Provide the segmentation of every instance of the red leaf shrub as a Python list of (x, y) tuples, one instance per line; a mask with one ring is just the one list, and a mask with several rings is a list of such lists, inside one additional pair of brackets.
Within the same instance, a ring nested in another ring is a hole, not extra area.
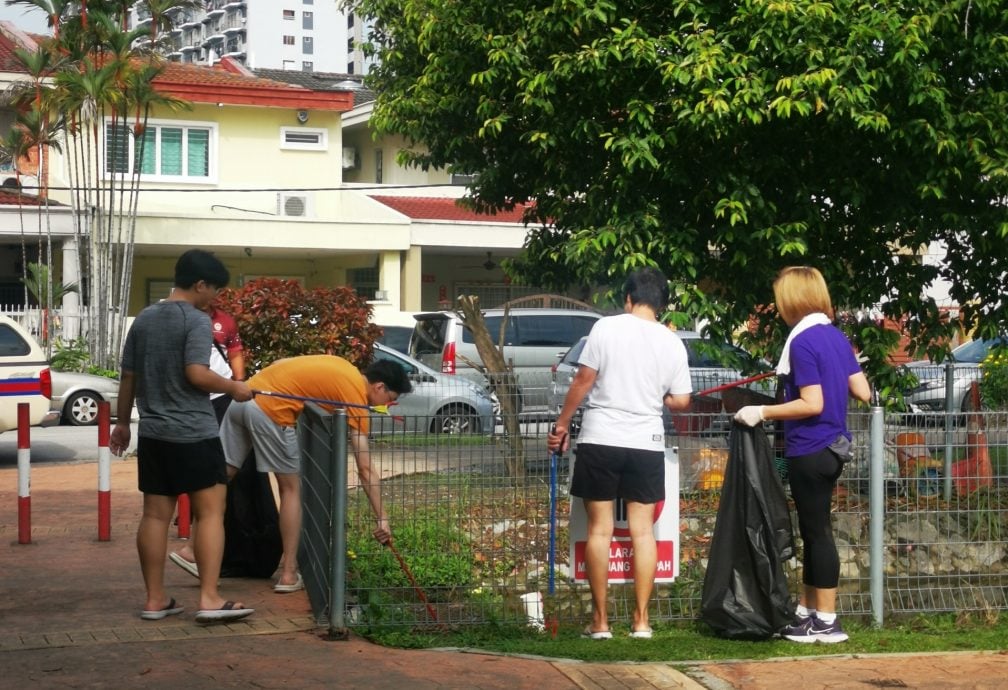
[(381, 333), (381, 328), (370, 323), (372, 307), (349, 286), (306, 288), (296, 281), (271, 278), (260, 278), (248, 282), (242, 287), (223, 290), (218, 297), (216, 304), (235, 318), (244, 347), (247, 373), (251, 375), (276, 360), (286, 357), (311, 354), (331, 354), (341, 356), (361, 367), (370, 362), (373, 342)]

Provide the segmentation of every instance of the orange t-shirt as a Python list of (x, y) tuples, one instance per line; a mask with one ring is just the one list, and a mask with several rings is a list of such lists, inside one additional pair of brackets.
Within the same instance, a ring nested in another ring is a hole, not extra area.
[[(287, 394), (359, 405), (368, 405), (366, 381), (362, 373), (348, 361), (340, 357), (329, 355), (308, 355), (277, 360), (250, 378), (247, 385), (254, 390)], [(272, 420), (283, 426), (294, 426), (305, 405), (305, 401), (257, 394), (255, 401)], [(363, 434), (368, 434), (370, 420), (369, 411), (365, 409), (346, 407), (348, 425)], [(326, 409), (332, 409), (334, 405), (321, 405)]]

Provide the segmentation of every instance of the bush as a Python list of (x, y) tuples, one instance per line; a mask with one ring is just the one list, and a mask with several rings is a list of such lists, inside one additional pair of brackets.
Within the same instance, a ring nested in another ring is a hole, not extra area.
[(59, 339), (55, 340), (55, 351), (51, 358), (50, 366), (56, 371), (73, 372), (80, 372), (103, 376), (114, 379), (118, 378), (118, 372), (100, 367), (91, 363), (89, 345), (82, 336), (70, 343), (66, 343)]
[[(474, 560), (468, 538), (454, 526), (448, 517), (415, 514), (406, 519), (393, 521), (395, 548), (404, 559), (420, 588), (426, 590), (442, 590), (468, 586), (472, 579)], [(355, 531), (348, 535), (347, 583), (350, 588), (360, 593), (397, 587), (412, 588), (411, 584), (391, 551), (378, 545), (369, 533)], [(432, 598), (431, 591), (424, 591), (428, 598)]]
[(244, 348), (247, 373), (251, 375), (280, 358), (313, 354), (331, 354), (343, 357), (361, 368), (370, 361), (373, 343), (382, 330), (370, 322), (372, 307), (351, 288), (346, 286), (305, 289), (298, 281), (262, 278), (249, 282), (240, 288), (223, 290), (216, 303), (220, 309), (232, 315), (236, 321)]
[(1008, 409), (1008, 352), (1003, 348), (997, 348), (991, 350), (980, 365), (981, 371), (980, 389), (983, 405), (989, 409)]

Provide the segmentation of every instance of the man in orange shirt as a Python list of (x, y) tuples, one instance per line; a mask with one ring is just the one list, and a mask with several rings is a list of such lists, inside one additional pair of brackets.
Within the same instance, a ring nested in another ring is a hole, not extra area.
[[(245, 403), (231, 403), (221, 424), (221, 440), (227, 461), (229, 477), (236, 474), (251, 450), (255, 450), (257, 469), (274, 473), (280, 493), (279, 524), (283, 549), (281, 573), (274, 587), (279, 594), (303, 589), (303, 581), (297, 568), (297, 556), (302, 522), (300, 492), (300, 456), (295, 429), (296, 421), (304, 407), (304, 400), (273, 396), (259, 395)], [(396, 363), (386, 360), (375, 360), (362, 372), (344, 358), (328, 355), (309, 355), (278, 360), (250, 378), (247, 385), (253, 390), (315, 399), (336, 401), (362, 406), (388, 405), (413, 389), (406, 371)], [(378, 521), (373, 535), (381, 543), (387, 543), (391, 537), (388, 519), (382, 505), (379, 474), (373, 473), (368, 442), (370, 412), (362, 407), (346, 407), (351, 443), (355, 457), (359, 479)], [(191, 572), (193, 564), (179, 562), (178, 554), (172, 554), (172, 561)]]

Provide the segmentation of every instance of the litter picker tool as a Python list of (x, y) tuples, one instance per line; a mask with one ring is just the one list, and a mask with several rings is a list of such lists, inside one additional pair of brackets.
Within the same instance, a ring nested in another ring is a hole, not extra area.
[[(557, 512), (557, 473), (559, 449), (550, 453), (549, 504), (549, 538), (548, 561), (548, 593), (551, 595), (555, 594), (555, 566), (556, 544)], [(560, 440), (560, 449), (565, 439), (566, 435)], [(554, 426), (553, 433), (557, 432)]]
[(419, 598), (424, 604), (433, 621), (437, 624), (438, 620), (436, 610), (429, 602), (424, 592), (417, 583), (411, 571), (405, 561), (393, 545), (390, 539), (386, 544), (398, 562), (403, 572), (406, 576)]
[[(340, 401), (269, 391), (256, 390), (252, 390), (253, 395), (257, 395), (295, 400), (337, 407), (363, 409), (382, 414), (389, 414), (388, 405), (369, 405)], [(393, 418), (401, 421), (403, 418), (393, 416)]]
[(721, 385), (694, 393), (693, 396), (703, 396), (744, 385), (776, 375), (776, 371), (771, 370), (766, 372)]

